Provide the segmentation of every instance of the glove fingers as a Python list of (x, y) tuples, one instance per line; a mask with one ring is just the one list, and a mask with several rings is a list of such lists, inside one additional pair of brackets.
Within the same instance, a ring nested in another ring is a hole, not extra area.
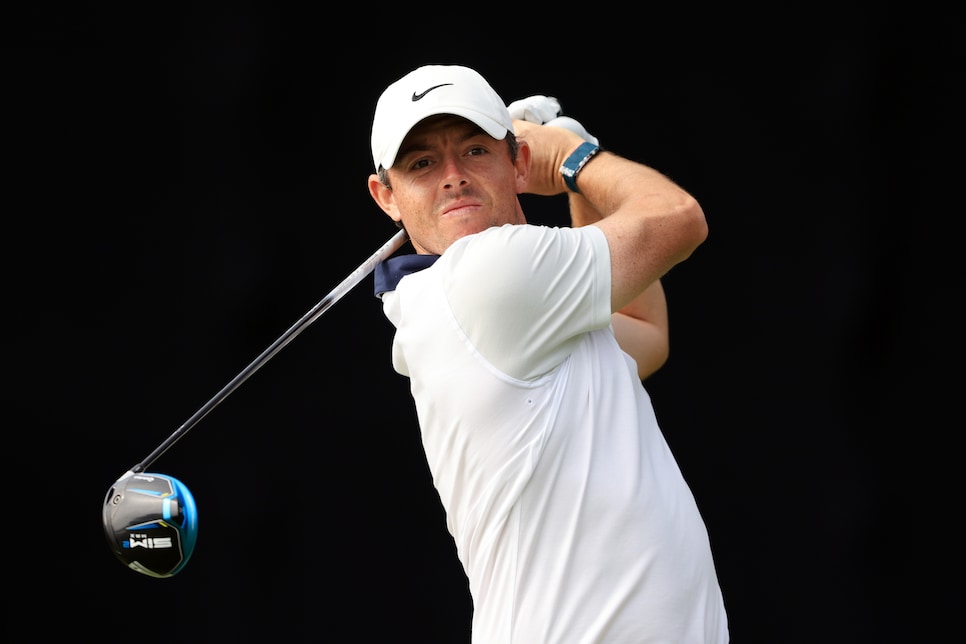
[(539, 124), (543, 124), (557, 117), (561, 111), (560, 105), (556, 98), (540, 95), (535, 95), (512, 102), (508, 107), (511, 118), (522, 120)]

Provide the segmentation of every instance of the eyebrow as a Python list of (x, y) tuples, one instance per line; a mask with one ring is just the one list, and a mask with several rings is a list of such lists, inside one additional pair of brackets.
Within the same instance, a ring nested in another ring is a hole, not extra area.
[[(487, 133), (477, 125), (460, 117), (459, 122), (454, 122), (454, 124), (445, 126), (447, 128), (464, 128), (463, 134), (458, 138), (458, 142), (462, 143), (481, 135), (489, 137)], [(402, 158), (411, 152), (431, 150), (431, 146), (424, 142), (428, 135), (419, 135), (411, 139), (407, 136), (407, 140), (397, 153), (397, 158)], [(429, 130), (435, 129), (431, 126)]]

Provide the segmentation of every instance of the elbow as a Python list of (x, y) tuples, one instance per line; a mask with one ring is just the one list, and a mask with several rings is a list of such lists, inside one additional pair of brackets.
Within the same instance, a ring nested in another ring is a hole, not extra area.
[(682, 217), (686, 230), (688, 239), (690, 243), (692, 252), (707, 239), (709, 232), (708, 224), (703, 209), (698, 201), (694, 197), (687, 195), (682, 205), (683, 216)]
[(681, 193), (679, 200), (675, 203), (670, 221), (673, 221), (674, 231), (673, 235), (674, 243), (674, 249), (671, 264), (676, 264), (686, 259), (707, 239), (709, 232), (708, 224), (703, 209), (697, 200), (686, 193)]

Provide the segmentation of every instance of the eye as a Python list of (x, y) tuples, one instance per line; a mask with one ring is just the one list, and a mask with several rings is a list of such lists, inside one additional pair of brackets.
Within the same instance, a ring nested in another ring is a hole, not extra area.
[(410, 167), (413, 170), (421, 169), (427, 167), (430, 163), (429, 159), (423, 158), (414, 162)]
[(487, 151), (485, 147), (473, 147), (468, 150), (467, 155), (470, 156), (478, 156), (486, 153)]

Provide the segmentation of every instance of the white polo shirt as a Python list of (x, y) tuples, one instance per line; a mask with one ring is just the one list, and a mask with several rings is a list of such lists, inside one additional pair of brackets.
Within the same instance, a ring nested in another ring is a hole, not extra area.
[(530, 225), (506, 225), (460, 239), (429, 267), (405, 277), (383, 297), (384, 312), (396, 328), (392, 351), (393, 367), (410, 380), (425, 453), (474, 599), (473, 642), (486, 644), (619, 643), (726, 643), (730, 636), (706, 529), (693, 497), (662, 434), (633, 360), (619, 348), (611, 329), (609, 249), (602, 231), (595, 227), (553, 228)]

